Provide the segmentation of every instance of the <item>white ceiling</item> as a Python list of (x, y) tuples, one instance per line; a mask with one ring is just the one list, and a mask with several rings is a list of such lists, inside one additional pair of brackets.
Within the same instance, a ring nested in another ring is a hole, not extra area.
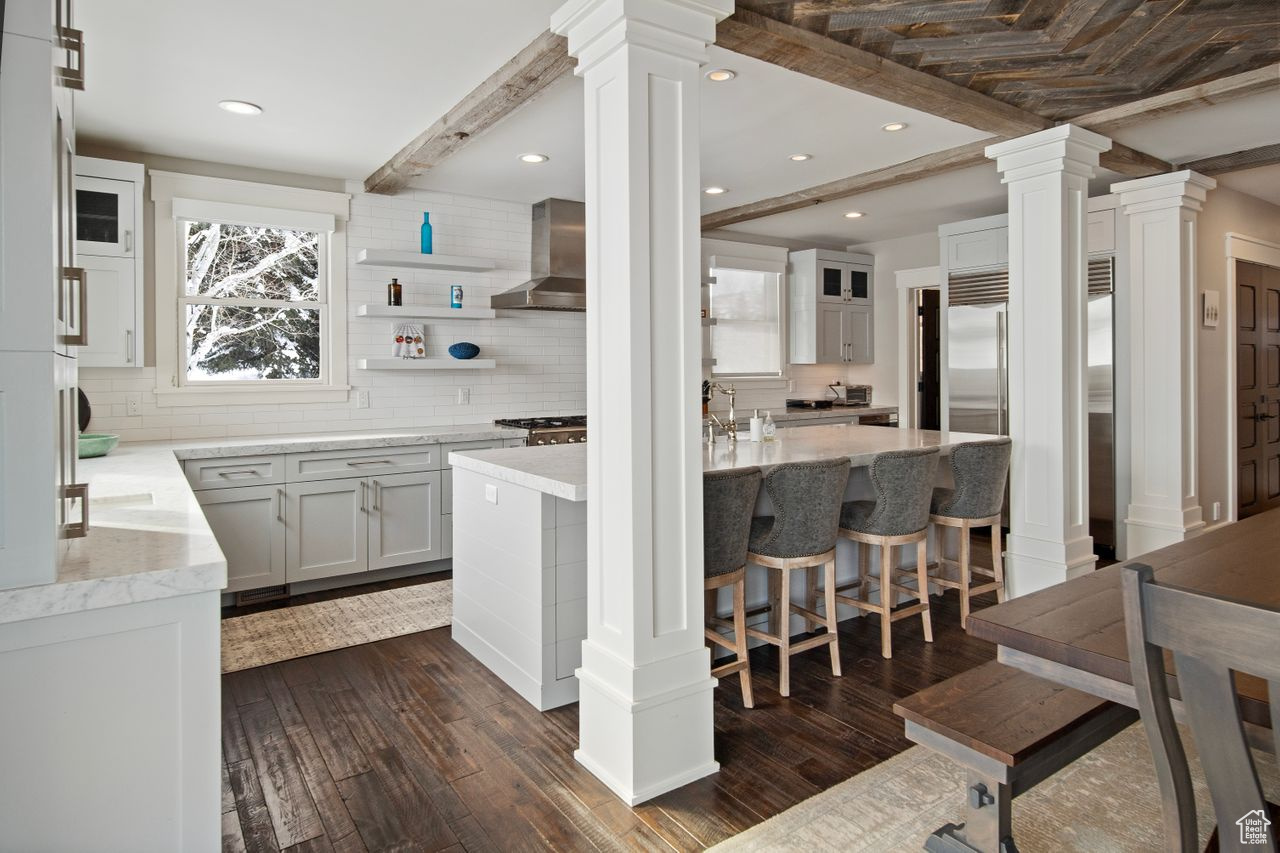
[[(79, 5), (88, 47), (90, 86), (77, 105), (79, 132), (101, 144), (157, 154), (322, 176), (360, 179), (367, 176), (544, 29), (559, 0), (474, 0), (461, 4), (396, 0), (317, 4), (303, 0), (220, 0), (216, 14), (193, 0), (118, 0)], [(707, 213), (878, 168), (983, 138), (982, 132), (713, 47), (711, 66), (736, 70), (736, 79), (718, 84), (703, 80), (701, 144), (703, 183), (728, 187), (730, 193), (702, 198)], [(413, 183), (425, 188), (532, 203), (548, 196), (583, 198), (582, 82), (571, 76)], [(733, 226), (738, 233), (840, 246), (929, 231), (942, 223), (1001, 211), (1005, 195), (992, 166), (974, 168)], [(1280, 92), (1156, 120), (1115, 134), (1125, 143), (1175, 163), (1280, 141)], [(1280, 204), (1280, 166), (1224, 176), (1222, 183)], [(265, 107), (264, 115), (248, 119), (223, 112), (215, 104), (226, 97), (253, 101)], [(552, 160), (536, 167), (518, 162), (519, 153), (546, 153)], [(879, 128), (890, 121), (906, 121), (908, 130), (888, 134)], [(812, 153), (813, 159), (799, 164), (786, 159), (792, 153)], [(1095, 192), (1105, 192), (1114, 174), (1095, 180)], [(844, 211), (866, 211), (863, 219), (845, 220)], [(502, 21), (502, 26), (475, 26), (480, 19)]]
[[(364, 178), (548, 27), (549, 15), (563, 0), (471, 0), (461, 3), (385, 0), (316, 3), (312, 0), (162, 0), (95, 0), (77, 4), (77, 24), (85, 31), (87, 89), (77, 100), (77, 131), (99, 143), (142, 152), (329, 177)], [(228, 114), (216, 106), (223, 99), (247, 100), (265, 107), (264, 115), (250, 118)]]

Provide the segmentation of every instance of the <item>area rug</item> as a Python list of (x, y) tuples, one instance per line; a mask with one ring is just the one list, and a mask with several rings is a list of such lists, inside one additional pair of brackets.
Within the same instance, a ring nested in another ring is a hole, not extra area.
[(452, 580), (444, 580), (223, 619), (221, 623), (222, 672), (227, 673), (441, 627), (451, 624), (452, 604)]
[[(966, 777), (959, 765), (923, 747), (916, 746), (712, 848), (716, 851), (877, 851), (921, 850), (928, 835), (946, 823), (961, 822)], [(1013, 801), (1013, 837), (1022, 853), (1069, 851), (1106, 853), (1159, 851), (1163, 848), (1159, 789), (1142, 725), (1136, 724)], [(1190, 738), (1184, 730), (1195, 786), (1202, 849), (1214, 825), (1208, 792)], [(1273, 802), (1280, 791), (1280, 775), (1274, 757), (1256, 754), (1264, 788)]]

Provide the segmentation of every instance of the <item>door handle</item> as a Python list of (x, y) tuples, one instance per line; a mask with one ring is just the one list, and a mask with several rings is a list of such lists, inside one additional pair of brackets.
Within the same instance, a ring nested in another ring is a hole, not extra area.
[(1263, 422), (1274, 419), (1276, 416), (1269, 414), (1263, 413), (1259, 413), (1254, 416), (1254, 420), (1257, 421)]
[(89, 342), (87, 336), (87, 273), (84, 268), (72, 266), (62, 267), (61, 273), (63, 280), (77, 282), (78, 291), (77, 304), (78, 334), (66, 336), (65, 344), (75, 346), (87, 346)]
[(360, 511), (364, 513), (368, 513), (367, 504), (367, 481), (361, 480), (359, 484), (360, 486)]
[(284, 489), (279, 488), (276, 490), (277, 494), (277, 520), (282, 523), (287, 523), (285, 517), (285, 502), (286, 498)]
[(125, 329), (125, 357), (126, 363), (132, 364), (134, 362), (133, 341), (133, 331), (130, 329)]
[(375, 479), (373, 482), (373, 500), (372, 509), (375, 511), (381, 511), (381, 485), (379, 481)]
[(133, 232), (127, 229), (124, 233), (124, 250), (127, 252), (133, 252)]

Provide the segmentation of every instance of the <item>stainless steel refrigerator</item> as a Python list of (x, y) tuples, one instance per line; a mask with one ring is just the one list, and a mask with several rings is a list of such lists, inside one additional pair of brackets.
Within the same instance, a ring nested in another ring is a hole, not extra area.
[[(1008, 272), (1003, 269), (978, 273), (954, 274), (949, 278), (946, 320), (948, 430), (999, 435), (1009, 434), (1008, 399)], [(1089, 260), (1088, 351), (1088, 396), (1090, 527), (1097, 551), (1110, 557), (1115, 547), (1113, 258)]]

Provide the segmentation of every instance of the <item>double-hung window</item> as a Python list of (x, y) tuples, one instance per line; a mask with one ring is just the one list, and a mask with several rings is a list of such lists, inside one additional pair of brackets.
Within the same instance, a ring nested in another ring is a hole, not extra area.
[[(153, 172), (153, 198), (157, 203), (157, 247), (162, 243), (161, 226), (170, 230), (172, 253), (166, 265), (173, 274), (162, 278), (162, 254), (157, 252), (157, 365), (160, 381), (157, 393), (161, 405), (252, 402), (267, 393), (275, 400), (297, 402), (342, 400), (346, 393), (345, 300), (345, 235), (332, 208), (340, 208), (345, 216), (345, 195)], [(308, 201), (307, 207), (281, 207), (276, 203)]]
[(777, 379), (785, 375), (783, 283), (786, 265), (765, 260), (713, 257), (711, 268), (714, 283), (711, 287), (710, 308), (714, 323), (710, 330), (712, 373), (716, 377)]

